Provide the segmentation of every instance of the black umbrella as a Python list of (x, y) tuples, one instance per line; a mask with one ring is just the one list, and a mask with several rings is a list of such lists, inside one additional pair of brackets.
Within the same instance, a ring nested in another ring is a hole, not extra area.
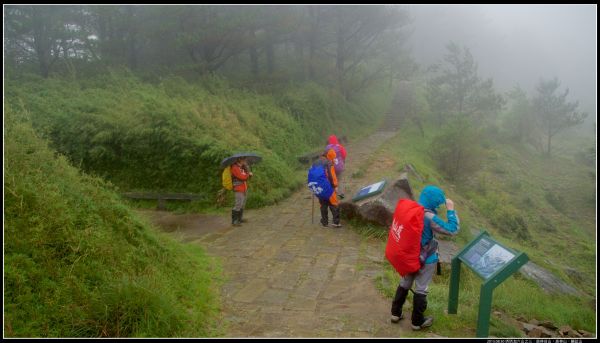
[(245, 157), (248, 163), (251, 164), (260, 162), (262, 159), (262, 157), (254, 153), (238, 153), (224, 159), (221, 163), (221, 167), (224, 168), (234, 163), (237, 159), (241, 157)]

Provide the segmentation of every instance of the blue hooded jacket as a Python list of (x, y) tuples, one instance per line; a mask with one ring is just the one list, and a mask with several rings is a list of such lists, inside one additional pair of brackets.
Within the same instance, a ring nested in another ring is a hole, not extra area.
[[(424, 225), (421, 241), (422, 246), (427, 244), (433, 237), (433, 232), (432, 225), (436, 227), (436, 231), (451, 235), (458, 233), (459, 227), (459, 220), (454, 210), (447, 210), (447, 216), (448, 222), (444, 222), (441, 218), (437, 216), (437, 207), (446, 203), (446, 198), (443, 190), (436, 186), (428, 185), (421, 192), (418, 203), (425, 207), (426, 212), (428, 211), (435, 214), (430, 220), (427, 215), (425, 216)], [(437, 252), (428, 258), (425, 262), (427, 264), (435, 263), (439, 260)]]

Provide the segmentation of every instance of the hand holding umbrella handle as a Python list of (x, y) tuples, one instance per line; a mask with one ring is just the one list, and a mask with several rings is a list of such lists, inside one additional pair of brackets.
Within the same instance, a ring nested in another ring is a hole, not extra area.
[(242, 166), (242, 168), (250, 175), (248, 176), (252, 176), (254, 174), (251, 172), (250, 165), (246, 163), (245, 162)]

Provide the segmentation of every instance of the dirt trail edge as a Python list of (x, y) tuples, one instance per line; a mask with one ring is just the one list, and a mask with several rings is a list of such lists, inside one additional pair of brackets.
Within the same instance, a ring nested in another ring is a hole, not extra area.
[[(409, 318), (397, 324), (390, 323), (390, 301), (377, 292), (375, 280), (384, 261), (384, 244), (380, 241), (367, 239), (347, 228), (324, 228), (319, 225), (318, 201), (315, 201), (315, 223), (311, 223), (311, 194), (303, 189), (276, 205), (256, 210), (246, 210), (245, 217), (249, 221), (238, 227), (230, 226), (230, 216), (179, 215), (158, 211), (142, 211), (157, 225), (168, 231), (175, 231), (183, 240), (201, 245), (208, 253), (221, 259), (226, 280), (221, 291), (223, 303), (222, 319), (228, 337), (402, 337), (409, 329)], [(348, 155), (346, 171), (347, 188), (345, 193), (350, 197), (361, 186), (349, 176), (382, 144), (396, 134), (395, 130), (378, 130), (363, 141), (347, 144)]]

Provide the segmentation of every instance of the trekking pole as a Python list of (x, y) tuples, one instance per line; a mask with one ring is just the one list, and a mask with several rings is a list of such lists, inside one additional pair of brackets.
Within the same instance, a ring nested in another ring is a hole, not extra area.
[(312, 194), (311, 199), (312, 197), (312, 201), (311, 218), (311, 224), (315, 223), (314, 222), (314, 194)]

